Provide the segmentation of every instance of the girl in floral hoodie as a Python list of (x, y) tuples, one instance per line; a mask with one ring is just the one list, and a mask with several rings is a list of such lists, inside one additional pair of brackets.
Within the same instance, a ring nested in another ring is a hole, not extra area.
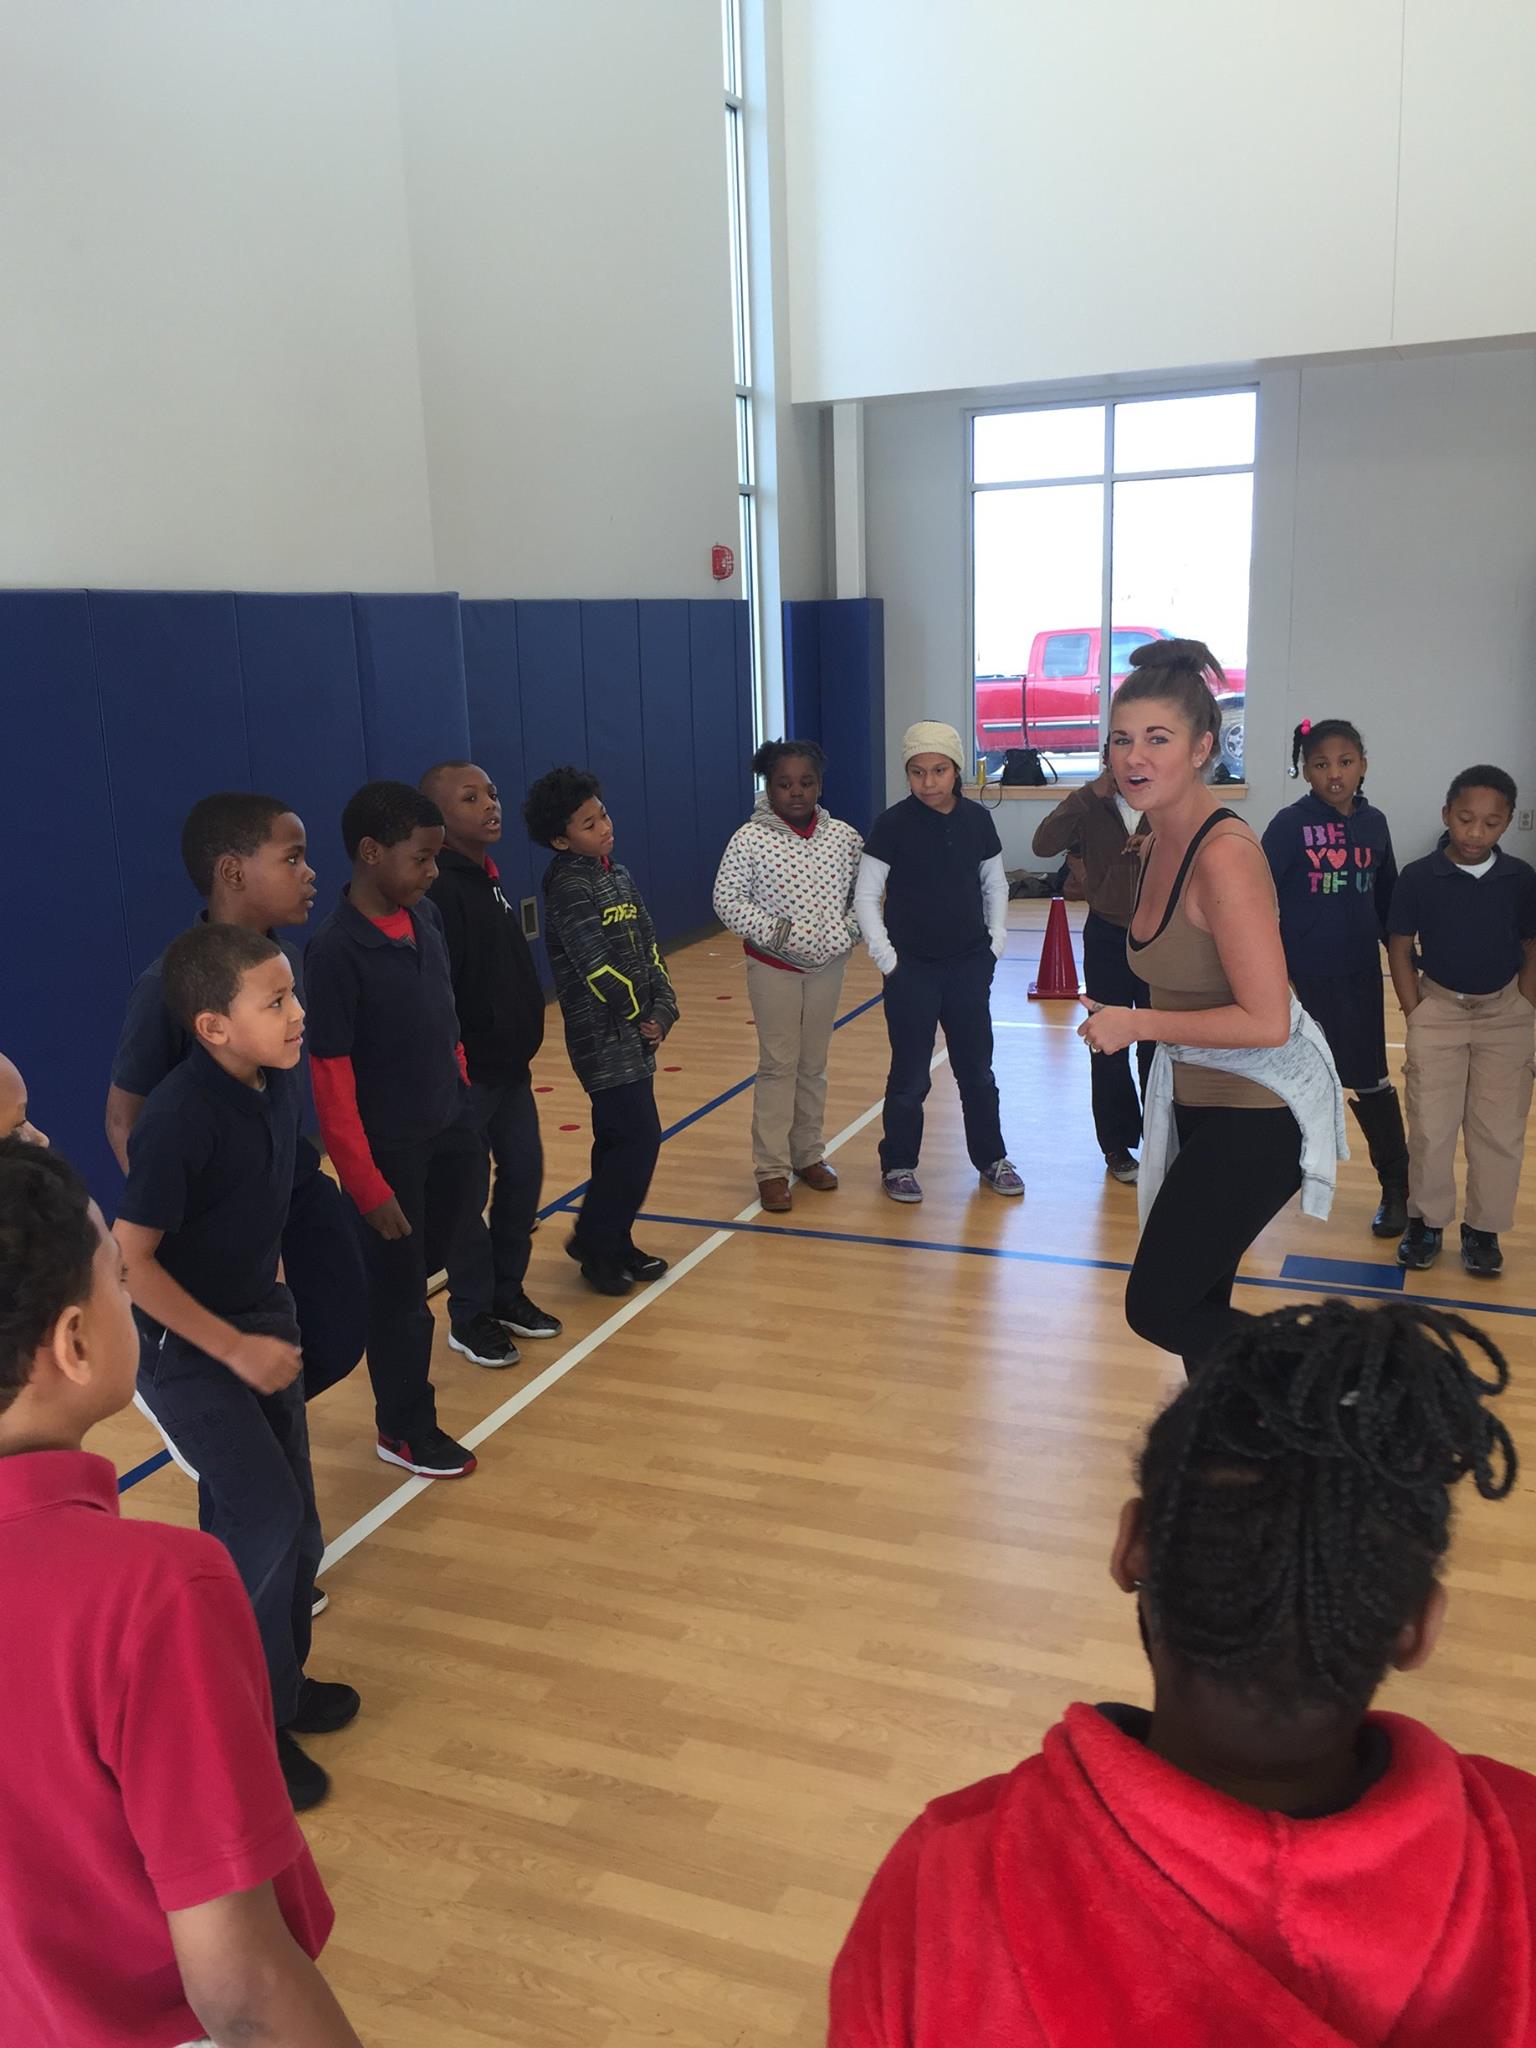
[(715, 916), (744, 940), (749, 995), (760, 1041), (753, 1119), (754, 1167), (763, 1209), (777, 1214), (791, 1209), (790, 1174), (816, 1190), (835, 1190), (838, 1178), (823, 1156), (828, 1052), (848, 953), (860, 934), (850, 908), (862, 841), (855, 828), (831, 817), (819, 804), (826, 759), (816, 743), (780, 740), (765, 743), (753, 758), (753, 771), (765, 784), (751, 818), (732, 836), (721, 862), (712, 894)]

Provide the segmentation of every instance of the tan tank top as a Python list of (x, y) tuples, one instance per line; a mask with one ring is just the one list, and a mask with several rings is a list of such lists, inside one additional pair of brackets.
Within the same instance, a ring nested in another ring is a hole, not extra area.
[[(1192, 839), (1175, 878), (1162, 920), (1152, 937), (1140, 942), (1132, 936), (1146, 874), (1145, 856), (1127, 939), (1127, 957), (1133, 971), (1149, 985), (1152, 1007), (1172, 1011), (1207, 1010), (1231, 1004), (1234, 998), (1213, 936), (1190, 922), (1184, 902), (1184, 889), (1196, 857), (1209, 836), (1219, 836), (1213, 829), (1228, 821), (1241, 824), (1232, 810), (1223, 807), (1206, 820)], [(1286, 1107), (1279, 1095), (1242, 1076), (1174, 1061), (1174, 1102), (1190, 1106), (1219, 1106), (1275, 1109)]]

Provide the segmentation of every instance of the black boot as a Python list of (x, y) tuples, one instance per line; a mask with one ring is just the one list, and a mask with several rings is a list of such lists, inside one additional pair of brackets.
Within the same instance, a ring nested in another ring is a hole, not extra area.
[(1400, 1237), (1407, 1224), (1408, 1150), (1398, 1097), (1394, 1089), (1388, 1088), (1350, 1099), (1349, 1106), (1365, 1137), (1371, 1162), (1378, 1176), (1383, 1198), (1372, 1220), (1372, 1234), (1382, 1238)]

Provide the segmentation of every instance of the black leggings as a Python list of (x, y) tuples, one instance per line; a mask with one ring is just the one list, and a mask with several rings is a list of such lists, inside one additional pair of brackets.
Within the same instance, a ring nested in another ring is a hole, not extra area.
[(1227, 1336), (1253, 1318), (1230, 1305), (1238, 1264), (1249, 1246), (1301, 1185), (1301, 1132), (1294, 1116), (1286, 1109), (1174, 1105), (1180, 1149), (1158, 1193), (1144, 1229), (1126, 1289), (1126, 1316), (1131, 1328), (1146, 1341), (1181, 1355), (1190, 1378)]

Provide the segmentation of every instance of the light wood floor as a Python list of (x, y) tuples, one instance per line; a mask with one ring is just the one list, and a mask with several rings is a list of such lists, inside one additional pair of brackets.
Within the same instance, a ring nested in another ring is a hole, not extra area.
[[(366, 1710), (350, 1731), (312, 1744), (337, 1786), (307, 1830), (339, 1912), (325, 1965), (369, 2048), (811, 2048), (822, 2039), (825, 1974), (874, 1864), (926, 1799), (1016, 1762), (1071, 1700), (1148, 1697), (1133, 1617), (1104, 1564), (1139, 1431), (1181, 1374), (1125, 1331), (1120, 1300), (1135, 1233), (1135, 1192), (1105, 1181), (1089, 1118), (1087, 1060), (1070, 1006), (1028, 1003), (1045, 906), (1021, 904), (997, 979), (998, 1067), (1011, 1150), (1030, 1186), (1022, 1205), (980, 1191), (964, 1155), (952, 1080), (937, 1072), (923, 1162), (924, 1206), (904, 1211), (878, 1193), (875, 1119), (838, 1150), (839, 1193), (798, 1192), (789, 1235), (768, 1222), (718, 1235), (753, 1199), (745, 1091), (665, 1144), (649, 1210), (639, 1241), (673, 1259), (704, 1255), (606, 1336), (614, 1306), (584, 1293), (553, 1216), (537, 1236), (529, 1291), (567, 1321), (565, 1337), (492, 1374), (439, 1347), (436, 1376), (445, 1425), (462, 1434), (597, 1331), (601, 1341), (483, 1445), (477, 1475), (424, 1487), (333, 1566), (311, 1669), (358, 1684)], [(1478, 1291), (1451, 1254), (1409, 1291), (1514, 1310), (1485, 1317), (1518, 1374), (1506, 1413), (1532, 1477), (1500, 1508), (1468, 1500), (1450, 1578), (1456, 1596), (1437, 1660), (1390, 1695), (1458, 1742), (1536, 1769), (1536, 1381), (1536, 1199), (1526, 1196), (1503, 1281)], [(723, 938), (686, 948), (673, 962), (684, 1011), (657, 1078), (665, 1124), (686, 1117), (750, 1074), (756, 1056), (738, 949)], [(398, 1489), (372, 1452), (366, 1377), (360, 1372), (310, 1409), (322, 1512), (332, 1541)], [(1286, 1213), (1255, 1248), (1247, 1271), (1276, 1279), (1287, 1253), (1386, 1264), (1366, 1225), (1374, 1199), (1364, 1157), (1349, 1164), (1328, 1226)], [(589, 1125), (555, 1029), (540, 1066), (550, 1199), (582, 1180)], [(879, 1101), (887, 1052), (878, 1005), (837, 1033), (827, 1131), (839, 1134)], [(129, 1490), (127, 1512), (191, 1522), (193, 1489), (169, 1468)], [(129, 1415), (95, 1441), (127, 1471), (159, 1446), (147, 1423)], [(847, 977), (845, 1011), (877, 992), (862, 953)], [(1241, 1290), (1242, 1306), (1275, 1307), (1310, 1290)]]

